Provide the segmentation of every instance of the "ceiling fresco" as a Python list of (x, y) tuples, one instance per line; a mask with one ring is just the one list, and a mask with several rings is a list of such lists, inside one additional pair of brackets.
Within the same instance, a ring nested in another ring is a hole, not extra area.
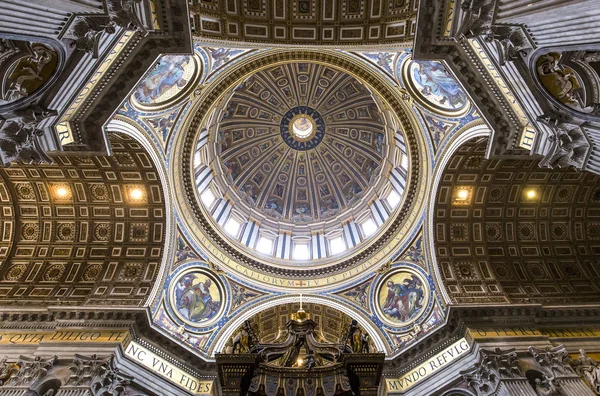
[[(207, 217), (201, 228), (195, 225), (195, 214), (184, 205), (175, 205), (176, 243), (161, 290), (152, 303), (154, 323), (202, 356), (211, 360), (215, 353), (231, 348), (246, 318), (260, 324), (263, 341), (275, 340), (281, 327), (303, 297), (305, 306), (315, 308), (323, 338), (336, 338), (343, 323), (355, 318), (369, 336), (375, 348), (393, 357), (444, 322), (446, 306), (438, 291), (425, 245), (429, 243), (422, 229), (424, 214), (420, 210), (404, 212), (400, 209), (413, 197), (425, 198), (427, 187), (411, 190), (411, 184), (429, 177), (425, 169), (434, 166), (455, 136), (481, 122), (476, 110), (441, 63), (428, 62), (419, 70), (410, 59), (410, 51), (341, 53), (337, 55), (360, 66), (355, 70), (332, 61), (290, 60), (267, 64), (271, 51), (196, 46), (194, 58), (201, 62), (185, 87), (155, 108), (138, 103), (136, 91), (113, 120), (134, 126), (153, 142), (175, 181), (179, 179), (184, 138), (193, 124), (192, 162), (193, 197)], [(378, 245), (370, 265), (343, 272), (336, 263)], [(408, 215), (395, 245), (377, 243), (394, 220), (401, 220)], [(146, 77), (151, 80), (159, 69), (181, 71), (165, 63), (186, 64), (183, 57), (159, 61)], [(307, 243), (310, 260), (295, 260), (294, 245)], [(252, 267), (245, 257), (254, 257), (260, 262), (269, 255), (269, 267)], [(194, 119), (198, 106), (213, 101), (202, 120)], [(217, 235), (230, 241), (220, 247), (206, 243)], [(400, 116), (390, 116), (393, 100), (403, 104)], [(177, 183), (173, 193), (178, 201), (185, 194)], [(369, 218), (374, 221), (373, 234), (365, 238)], [(288, 243), (289, 256), (282, 258), (281, 243)], [(143, 80), (142, 85), (161, 86), (161, 82)], [(271, 237), (271, 244), (258, 244), (264, 236)], [(320, 259), (323, 263), (330, 275), (316, 266)], [(409, 66), (421, 73), (404, 74)], [(301, 274), (302, 265), (314, 272)], [(348, 244), (354, 234), (356, 246)], [(386, 216), (377, 218), (378, 209)], [(249, 67), (255, 61), (259, 68)]]
[(179, 95), (181, 91), (191, 84), (195, 76), (201, 74), (196, 71), (197, 65), (194, 56), (167, 55), (161, 58), (151, 71), (147, 74), (142, 82), (137, 87), (133, 95), (133, 100), (139, 105), (156, 105), (165, 103), (166, 101)]

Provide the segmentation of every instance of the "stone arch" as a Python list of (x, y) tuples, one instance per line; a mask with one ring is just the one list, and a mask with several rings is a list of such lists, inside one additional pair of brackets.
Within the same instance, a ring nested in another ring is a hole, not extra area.
[(108, 133), (118, 133), (125, 134), (133, 138), (140, 143), (149, 155), (158, 173), (162, 188), (165, 205), (165, 233), (166, 237), (160, 266), (156, 281), (146, 300), (145, 305), (152, 305), (154, 300), (158, 295), (163, 285), (167, 269), (172, 260), (176, 234), (174, 231), (174, 215), (172, 203), (171, 190), (169, 180), (160, 151), (140, 127), (137, 123), (123, 117), (117, 115), (106, 127)]
[(427, 244), (426, 249), (431, 272), (434, 276), (436, 283), (445, 303), (452, 302), (443, 285), (443, 279), (440, 273), (435, 252), (435, 247), (434, 230), (433, 226), (434, 218), (435, 200), (439, 184), (442, 179), (442, 172), (450, 161), (457, 150), (466, 142), (472, 139), (486, 137), (492, 133), (485, 123), (467, 128), (464, 132), (459, 132), (454, 140), (449, 144), (437, 163), (433, 173), (434, 177), (432, 181), (432, 186), (430, 190), (430, 196), (428, 200), (427, 217), (424, 226)]

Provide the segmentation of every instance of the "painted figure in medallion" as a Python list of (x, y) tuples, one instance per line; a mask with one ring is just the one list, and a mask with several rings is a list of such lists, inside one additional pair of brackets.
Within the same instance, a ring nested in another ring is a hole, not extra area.
[(387, 280), (384, 287), (381, 288), (379, 297), (380, 301), (380, 306), (383, 314), (393, 321), (400, 323), (408, 323), (423, 311), (425, 296), (424, 285), (420, 278), (413, 274), (406, 272), (401, 272), (394, 275)]
[(180, 278), (175, 285), (175, 300), (176, 308), (182, 316), (193, 322), (201, 323), (214, 317), (220, 311), (221, 297), (219, 291), (211, 279), (201, 274), (189, 273)]
[[(166, 55), (161, 58), (158, 63), (149, 73), (138, 86), (134, 94), (137, 101), (144, 104), (150, 104), (169, 99), (166, 94), (174, 90), (178, 91), (184, 88), (190, 80), (188, 69), (194, 69), (194, 66), (190, 56)], [(174, 95), (167, 95), (170, 97)]]

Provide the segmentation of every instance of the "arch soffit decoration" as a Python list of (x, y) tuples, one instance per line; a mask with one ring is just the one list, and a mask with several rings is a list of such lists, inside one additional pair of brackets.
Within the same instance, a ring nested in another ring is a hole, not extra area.
[[(56, 155), (56, 163), (39, 165), (21, 164), (2, 169), (1, 181), (3, 193), (9, 192), (11, 197), (7, 202), (15, 206), (9, 213), (22, 209), (22, 216), (11, 216), (12, 223), (18, 222), (13, 228), (11, 246), (1, 250), (3, 255), (9, 258), (1, 269), (4, 289), (21, 287), (19, 282), (28, 273), (36, 279), (28, 285), (30, 290), (18, 296), (10, 292), (6, 294), (11, 304), (18, 305), (21, 298), (29, 297), (29, 304), (47, 305), (56, 303), (57, 299), (69, 304), (102, 305), (113, 303), (117, 305), (143, 306), (150, 290), (157, 280), (160, 257), (165, 243), (164, 202), (160, 184), (156, 182), (156, 166), (150, 162), (149, 155), (134, 138), (116, 133), (112, 143), (118, 145), (115, 156), (80, 157)], [(142, 198), (133, 197), (130, 192), (141, 187), (147, 192)], [(45, 295), (31, 294), (39, 283), (44, 285)], [(9, 254), (11, 249), (20, 251), (13, 263)], [(74, 248), (72, 244), (77, 241), (90, 243)], [(130, 178), (119, 177), (121, 172), (128, 172)], [(136, 211), (137, 218), (129, 219), (131, 211)], [(50, 265), (42, 266), (40, 259), (49, 261)]]
[[(397, 114), (407, 138), (411, 159), (411, 175), (403, 209), (383, 237), (373, 243), (364, 250), (344, 262), (332, 265), (327, 271), (340, 274), (345, 269), (349, 274), (334, 283), (347, 284), (364, 273), (366, 269), (388, 260), (400, 248), (409, 242), (395, 237), (400, 228), (409, 235), (417, 224), (416, 220), (424, 208), (424, 198), (430, 173), (430, 159), (427, 153), (424, 134), (408, 103), (401, 99), (401, 92), (384, 78), (373, 72), (368, 66), (351, 56), (328, 50), (305, 50), (301, 52), (289, 52), (278, 48), (249, 56), (213, 81), (196, 97), (188, 116), (174, 142), (169, 161), (172, 179), (182, 182), (174, 184), (176, 203), (184, 221), (183, 227), (195, 238), (195, 243), (216, 263), (229, 271), (233, 271), (250, 282), (256, 282), (273, 286), (274, 277), (282, 274), (250, 258), (236, 253), (229, 244), (221, 239), (220, 244), (214, 244), (214, 238), (220, 238), (213, 228), (207, 225), (205, 215), (199, 205), (190, 179), (193, 165), (191, 155), (201, 128), (216, 116), (210, 111), (236, 86), (252, 73), (291, 61), (309, 61), (324, 64), (342, 70), (358, 79), (371, 89), (378, 93), (388, 107)], [(313, 291), (327, 285), (325, 276), (321, 284), (313, 286)], [(315, 277), (316, 273), (308, 273), (295, 276), (302, 280), (302, 275)], [(285, 283), (289, 287), (299, 287), (294, 284)]]
[(117, 132), (122, 133), (131, 137), (141, 144), (149, 155), (158, 173), (163, 192), (163, 196), (165, 204), (165, 234), (167, 237), (164, 242), (165, 244), (159, 270), (154, 284), (144, 303), (144, 306), (153, 306), (161, 291), (167, 274), (167, 270), (170, 266), (173, 260), (176, 235), (174, 231), (174, 213), (172, 205), (173, 199), (167, 172), (160, 150), (140, 126), (134, 121), (126, 117), (120, 116), (116, 116), (107, 124), (105, 128), (108, 133), (113, 132)]

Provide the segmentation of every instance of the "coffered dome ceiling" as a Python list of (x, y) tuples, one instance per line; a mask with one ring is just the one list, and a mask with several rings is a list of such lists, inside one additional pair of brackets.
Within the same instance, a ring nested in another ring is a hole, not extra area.
[(219, 128), (219, 140), (215, 152), (222, 168), (222, 187), (246, 209), (251, 209), (264, 221), (278, 220), (293, 225), (328, 219), (355, 207), (368, 196), (382, 171), (383, 159), (388, 149), (384, 122), (370, 93), (362, 84), (349, 75), (321, 65), (306, 63), (293, 63), (256, 73), (238, 87), (228, 103)]
[(323, 265), (355, 253), (382, 233), (401, 205), (409, 175), (409, 154), (400, 122), (385, 107), (384, 102), (357, 78), (338, 68), (320, 63), (296, 61), (271, 66), (250, 74), (226, 93), (214, 108), (212, 123), (201, 129), (196, 146), (194, 165), (197, 199), (210, 215), (211, 226), (238, 249), (260, 259), (270, 258), (286, 265)]

